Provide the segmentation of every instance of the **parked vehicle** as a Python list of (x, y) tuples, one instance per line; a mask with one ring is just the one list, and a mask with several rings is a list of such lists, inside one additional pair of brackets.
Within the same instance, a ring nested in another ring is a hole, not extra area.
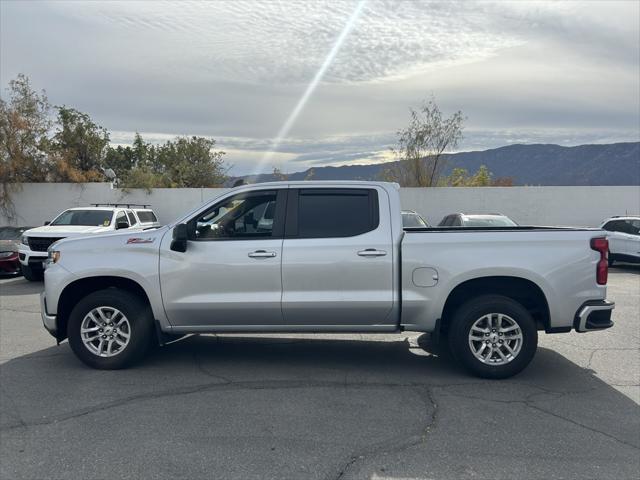
[(140, 227), (144, 229), (152, 228), (156, 228), (161, 226), (155, 214), (152, 209), (146, 208), (133, 208), (132, 210), (134, 214), (137, 219), (137, 223), (136, 227)]
[(21, 273), (18, 251), (20, 244), (20, 239), (24, 231), (32, 227), (15, 227), (8, 226), (4, 227), (0, 227), (0, 274), (9, 275), (17, 275)]
[(604, 221), (600, 227), (607, 232), (607, 236), (609, 243), (609, 265), (611, 266), (616, 261), (636, 263), (640, 263), (640, 216), (614, 216)]
[(501, 214), (472, 214), (456, 213), (445, 216), (441, 221), (438, 226), (453, 227), (508, 227), (517, 226), (517, 223), (506, 216)]
[(412, 210), (401, 210), (403, 225), (404, 228), (410, 228), (417, 227), (422, 228), (430, 226), (426, 220), (422, 216), (416, 212)]
[[(601, 330), (611, 327), (612, 303), (606, 301), (608, 243), (602, 230), (544, 227), (422, 228), (403, 229), (397, 184), (366, 182), (311, 182), (264, 183), (233, 188), (174, 223), (159, 229), (61, 240), (49, 249), (41, 307), (44, 326), (59, 342), (68, 337), (72, 350), (86, 365), (101, 369), (124, 368), (142, 357), (152, 343), (190, 333), (237, 332), (428, 332), (447, 341), (455, 357), (470, 371), (482, 377), (503, 378), (519, 373), (531, 360), (537, 348), (538, 330), (550, 333)], [(271, 224), (259, 222), (271, 204), (275, 205)]]
[[(30, 281), (42, 280), (44, 266), (43, 262), (47, 259), (47, 249), (54, 243), (65, 238), (108, 233), (123, 229), (141, 230), (149, 227), (152, 222), (140, 221), (133, 209), (139, 205), (127, 204), (95, 204), (90, 207), (71, 208), (61, 213), (52, 222), (46, 222), (44, 226), (31, 229), (23, 233), (19, 250), (19, 259), (24, 277)], [(141, 210), (145, 212), (150, 211), (145, 204)]]

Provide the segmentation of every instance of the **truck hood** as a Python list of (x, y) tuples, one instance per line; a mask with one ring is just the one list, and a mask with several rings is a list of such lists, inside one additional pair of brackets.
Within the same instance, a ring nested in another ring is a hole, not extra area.
[(63, 225), (62, 225), (49, 225), (31, 229), (24, 232), (23, 235), (34, 237), (72, 237), (82, 235), (102, 233), (107, 233), (113, 231), (110, 227), (96, 226)]
[(124, 246), (131, 247), (146, 245), (159, 245), (159, 240), (169, 228), (165, 226), (156, 229), (144, 230), (135, 230), (125, 229), (116, 231), (112, 230), (108, 230), (101, 232), (95, 232), (91, 235), (84, 234), (76, 235), (69, 235), (55, 243), (56, 247), (105, 248), (120, 248)]

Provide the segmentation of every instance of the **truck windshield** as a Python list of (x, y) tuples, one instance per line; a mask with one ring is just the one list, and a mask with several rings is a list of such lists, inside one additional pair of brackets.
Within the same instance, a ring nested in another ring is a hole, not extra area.
[(110, 226), (113, 213), (111, 210), (67, 210), (58, 216), (50, 225), (64, 225), (87, 226)]

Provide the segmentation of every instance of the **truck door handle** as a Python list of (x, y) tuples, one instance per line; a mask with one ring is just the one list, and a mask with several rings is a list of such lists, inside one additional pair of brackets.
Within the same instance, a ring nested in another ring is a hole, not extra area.
[(272, 251), (261, 250), (257, 250), (255, 251), (250, 253), (247, 255), (251, 258), (272, 258), (277, 256), (276, 252)]
[(369, 248), (369, 249), (362, 250), (357, 252), (358, 255), (364, 257), (373, 257), (384, 256), (388, 253), (387, 252), (383, 250), (378, 250), (373, 248)]

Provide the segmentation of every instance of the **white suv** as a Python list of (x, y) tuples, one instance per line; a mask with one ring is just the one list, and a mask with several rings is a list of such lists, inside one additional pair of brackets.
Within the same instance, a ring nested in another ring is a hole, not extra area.
[(44, 226), (31, 229), (24, 232), (19, 250), (19, 259), (24, 277), (30, 281), (42, 280), (44, 267), (43, 263), (47, 258), (47, 250), (53, 243), (64, 238), (106, 233), (122, 229), (146, 229), (160, 226), (155, 215), (146, 205), (122, 204), (95, 204), (90, 207), (84, 207), (72, 208), (64, 211), (51, 222), (46, 222)]
[(609, 265), (611, 265), (616, 261), (636, 263), (640, 262), (640, 216), (614, 216), (604, 221), (600, 227), (607, 232), (607, 237), (609, 241)]

